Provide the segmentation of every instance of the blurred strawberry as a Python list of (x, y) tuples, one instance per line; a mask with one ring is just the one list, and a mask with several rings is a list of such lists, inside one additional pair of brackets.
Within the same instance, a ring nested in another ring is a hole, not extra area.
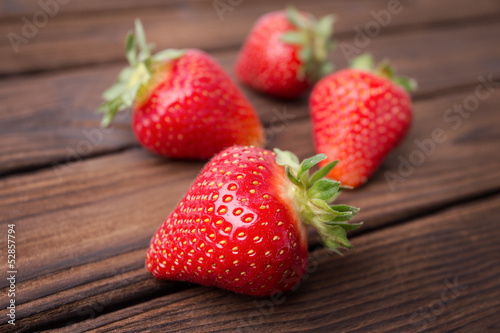
[(205, 53), (197, 49), (180, 50), (168, 49), (152, 55), (152, 45), (147, 44), (141, 22), (136, 20), (136, 32), (128, 34), (126, 46), (127, 56), (130, 66), (122, 70), (116, 83), (103, 94), (105, 101), (99, 109), (104, 115), (102, 125), (107, 126), (118, 111), (133, 106), (132, 128), (139, 142), (148, 149), (161, 155), (177, 158), (207, 159), (225, 148), (236, 144), (262, 146), (264, 142), (263, 128), (251, 104), (215, 60)]
[(291, 7), (284, 11), (277, 11), (266, 14), (258, 20), (249, 35), (238, 57), (236, 65), (236, 75), (241, 81), (255, 89), (274, 96), (284, 98), (296, 98), (306, 91), (318, 80), (333, 69), (331, 64), (328, 60), (328, 54), (333, 44), (330, 40), (332, 32), (333, 16), (325, 16), (317, 22), (312, 15), (301, 12)]
[(329, 173), (330, 177), (340, 181), (344, 184), (354, 187), (360, 186), (372, 175), (379, 166), (384, 158), (404, 137), (409, 127), (412, 117), (412, 110), (411, 99), (408, 93), (416, 88), (416, 82), (408, 78), (395, 76), (394, 71), (386, 61), (375, 68), (371, 55), (362, 55), (354, 60), (350, 69), (343, 70), (323, 78), (314, 88), (310, 97), (310, 111), (312, 119), (315, 147), (317, 152), (326, 154), (329, 158), (321, 163), (336, 160), (340, 160), (336, 168)]

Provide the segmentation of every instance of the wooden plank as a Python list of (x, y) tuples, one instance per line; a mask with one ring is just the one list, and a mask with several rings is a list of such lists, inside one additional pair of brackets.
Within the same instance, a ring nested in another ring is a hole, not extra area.
[[(111, 0), (103, 1), (97, 0), (75, 1), (57, 1), (58, 6), (57, 7), (53, 4), (55, 1), (44, 0), (42, 4), (52, 4), (49, 8), (50, 11), (57, 11), (57, 15), (72, 13), (78, 14), (102, 11), (111, 11), (116, 12), (125, 9), (133, 9), (163, 6), (181, 5), (182, 1), (176, 0), (143, 0), (139, 2), (132, 0)], [(37, 1), (25, 0), (3, 0), (0, 4), (0, 18), (7, 18), (25, 15), (29, 16), (32, 15), (38, 11), (45, 9)], [(196, 2), (192, 0), (189, 2)]]
[[(78, 156), (82, 158), (119, 150), (137, 144), (130, 130), (130, 119), (128, 115), (116, 121), (110, 133), (105, 134), (99, 129), (100, 116), (93, 111), (101, 101), (100, 94), (114, 79), (123, 65), (113, 65), (46, 75), (15, 78), (0, 81), (0, 129), (0, 174), (27, 168), (74, 160)], [(476, 84), (478, 75), (500, 72), (500, 46), (496, 43), (500, 30), (500, 24), (486, 24), (482, 26), (409, 33), (378, 38), (368, 48), (379, 60), (387, 55), (401, 72), (417, 78), (421, 87), (414, 97), (424, 97), (435, 92), (459, 86)], [(245, 93), (252, 102), (265, 125), (278, 118), (277, 114), (292, 114), (288, 117), (302, 117), (308, 114), (307, 101), (305, 97), (297, 101), (284, 101), (269, 98), (243, 87)], [(231, 75), (236, 51), (214, 52), (215, 57)], [(341, 53), (337, 52), (335, 60), (339, 67), (344, 66), (346, 62)], [(485, 45), (489, 45), (489, 52), (483, 52)], [(465, 51), (463, 45), (469, 46)]]
[[(12, 33), (19, 36), (17, 40), (23, 38), (23, 22), (20, 18), (15, 20), (9, 19), (0, 25), (0, 35), (6, 36), (10, 33), (11, 38), (0, 39), (0, 52), (3, 56), (0, 65), (0, 74), (11, 74), (64, 68), (122, 60), (124, 35), (132, 28), (132, 21), (138, 16), (142, 19), (150, 39), (156, 43), (159, 49), (195, 47), (210, 50), (239, 46), (257, 18), (267, 12), (284, 8), (289, 2), (285, 0), (271, 1), (260, 0), (243, 2), (232, 11), (225, 12), (221, 21), (211, 1), (191, 2), (176, 6), (152, 8), (147, 7), (110, 14), (108, 11), (95, 12), (90, 15), (56, 15), (33, 33), (27, 32), (23, 42), (11, 42), (14, 38)], [(448, 0), (442, 1), (422, 0), (417, 2), (401, 2), (402, 11), (390, 16), (390, 23), (382, 30), (397, 32), (406, 27), (417, 27), (448, 23), (456, 24), (457, 20), (494, 20), (500, 12), (500, 4), (494, 0), (479, 0), (471, 7), (469, 0)], [(354, 27), (359, 26), (363, 29), (368, 22), (375, 22), (371, 12), (387, 11), (387, 1), (351, 0), (331, 1), (325, 0), (307, 1), (303, 0), (295, 3), (298, 7), (316, 14), (335, 13), (338, 17), (336, 28), (337, 33), (352, 39), (356, 33)]]
[(264, 331), (283, 332), (297, 331), (386, 332), (441, 332), (446, 331), (483, 332), (498, 326), (500, 287), (499, 229), (497, 216), (500, 212), (500, 196), (456, 207), (429, 217), (355, 238), (354, 243), (359, 249), (341, 258), (323, 249), (311, 256), (308, 276), (296, 291), (272, 298), (257, 299), (210, 288), (198, 287), (162, 297), (63, 328), (54, 332), (109, 332), (113, 331), (130, 332), (146, 330), (177, 332), (189, 330), (195, 332), (235, 331), (242, 332)]
[[(29, 325), (39, 323), (41, 317), (62, 320), (78, 317), (79, 309), (97, 308), (112, 309), (121, 301), (130, 302), (158, 292), (158, 285), (148, 281), (148, 275), (143, 271), (144, 255), (149, 239), (186, 190), (201, 167), (201, 163), (167, 161), (153, 156), (140, 149), (133, 149), (125, 152), (69, 165), (61, 181), (51, 169), (25, 175), (6, 178), (0, 181), (0, 224), (15, 223), (18, 240), (19, 265), (18, 288), (32, 292), (20, 297), (27, 302), (18, 306), (19, 323)], [(478, 110), (465, 120), (459, 129), (454, 130), (441, 119), (446, 109), (474, 93), (474, 89), (462, 93), (415, 103), (415, 125), (405, 143), (387, 159), (379, 173), (366, 186), (354, 191), (344, 193), (338, 200), (362, 207), (358, 220), (365, 220), (365, 231), (436, 210), (444, 206), (497, 191), (500, 187), (498, 144), (500, 140), (500, 130), (493, 125), (500, 119), (497, 108), (500, 98), (499, 92), (482, 102)], [(415, 150), (413, 139), (427, 139), (436, 127), (442, 127), (448, 137), (403, 184), (398, 184), (393, 193), (384, 180), (384, 171), (398, 172), (398, 154), (406, 158)], [(272, 146), (294, 150), (302, 157), (312, 154), (310, 125), (303, 121), (295, 121), (276, 133)], [(116, 292), (102, 286), (118, 286), (123, 298), (113, 296)], [(316, 238), (311, 234), (310, 241), (315, 244)], [(5, 288), (7, 282), (1, 282), (0, 287)]]
[[(97, 68), (74, 72), (38, 77), (31, 77), (0, 81), (0, 95), (3, 102), (0, 107), (0, 137), (0, 172), (26, 168), (38, 165), (49, 165), (54, 161), (63, 162), (70, 161), (123, 148), (136, 143), (135, 138), (130, 129), (130, 116), (125, 114), (123, 119), (120, 115), (110, 131), (104, 132), (100, 129), (100, 116), (94, 112), (100, 102), (100, 95), (104, 87), (111, 83), (112, 77), (120, 70), (116, 67), (111, 69)], [(109, 79), (103, 83), (103, 76)]]

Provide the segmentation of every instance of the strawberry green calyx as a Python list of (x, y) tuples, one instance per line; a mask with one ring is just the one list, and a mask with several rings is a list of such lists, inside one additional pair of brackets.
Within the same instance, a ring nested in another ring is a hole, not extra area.
[(311, 15), (305, 15), (296, 10), (294, 7), (290, 6), (286, 10), (287, 17), (291, 24), (295, 26), (297, 30), (284, 33), (281, 37), (281, 40), (286, 43), (300, 46), (299, 57), (303, 64), (298, 71), (298, 78), (302, 80), (306, 78), (314, 83), (326, 75), (333, 71), (333, 65), (328, 59), (329, 53), (335, 44), (330, 40), (333, 32), (334, 15), (329, 15), (317, 20)]
[(285, 167), (286, 176), (294, 186), (290, 186), (289, 195), (294, 201), (298, 209), (301, 222), (307, 225), (311, 225), (316, 228), (324, 243), (329, 249), (341, 254), (337, 249), (339, 247), (351, 249), (353, 247), (347, 238), (346, 232), (359, 228), (363, 223), (347, 223), (351, 218), (355, 216), (360, 209), (345, 205), (336, 205), (332, 204), (342, 189), (351, 188), (346, 186), (342, 186), (339, 182), (325, 177), (335, 166), (338, 161), (331, 162), (310, 176), (309, 170), (321, 161), (327, 158), (325, 154), (319, 154), (305, 160), (300, 163), (297, 157), (292, 152), (275, 149), (277, 164)]
[(153, 79), (156, 71), (166, 62), (180, 58), (185, 52), (185, 50), (167, 49), (151, 55), (155, 45), (147, 43), (143, 27), (139, 19), (135, 20), (135, 32), (129, 32), (126, 39), (126, 56), (129, 63), (129, 67), (124, 68), (120, 73), (116, 82), (101, 95), (105, 101), (99, 107), (97, 111), (104, 114), (101, 124), (104, 127), (108, 126), (117, 112), (133, 106), (137, 96), (141, 89), (149, 84)]
[(370, 72), (377, 75), (385, 78), (399, 85), (405, 89), (409, 93), (417, 90), (418, 86), (416, 80), (403, 76), (396, 76), (395, 72), (393, 68), (387, 59), (384, 60), (376, 66), (375, 65), (373, 58), (371, 54), (362, 54), (351, 61), (350, 68)]

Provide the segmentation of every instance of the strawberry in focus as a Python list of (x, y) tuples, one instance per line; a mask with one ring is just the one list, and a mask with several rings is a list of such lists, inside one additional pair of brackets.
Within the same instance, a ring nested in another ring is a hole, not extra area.
[(285, 98), (295, 98), (307, 91), (317, 80), (332, 71), (332, 66), (328, 59), (328, 54), (333, 45), (330, 40), (332, 34), (333, 16), (326, 16), (317, 22), (312, 15), (300, 12), (291, 7), (284, 11), (278, 11), (269, 13), (263, 16), (257, 21), (245, 42), (239, 54), (235, 68), (237, 77), (246, 84), (257, 90), (276, 97)]
[(324, 164), (334, 160), (340, 160), (336, 168), (331, 171), (328, 176), (339, 181), (348, 186), (357, 187), (363, 184), (377, 169), (386, 155), (403, 139), (410, 125), (412, 118), (412, 110), (411, 99), (408, 93), (416, 89), (416, 82), (405, 77), (396, 77), (392, 69), (386, 61), (375, 68), (371, 55), (363, 55), (353, 60), (350, 69), (343, 70), (323, 78), (314, 88), (310, 97), (310, 111), (312, 120), (315, 148), (318, 153), (323, 153), (329, 157), (320, 163)]
[[(133, 106), (132, 128), (139, 142), (149, 150), (161, 155), (176, 158), (207, 159), (224, 149), (233, 145), (251, 145), (262, 146), (264, 142), (263, 128), (251, 104), (215, 60), (205, 53), (197, 49), (180, 50), (168, 49), (151, 56), (152, 46), (147, 44), (142, 26), (137, 20), (135, 35), (130, 33), (127, 38), (127, 57), (130, 65), (120, 73), (117, 83), (103, 94), (105, 101), (99, 109), (104, 115), (102, 125), (107, 126), (118, 111)], [(137, 43), (141, 52), (137, 53)]]
[(336, 165), (334, 161), (310, 176), (309, 169), (326, 157), (322, 153), (300, 163), (294, 154), (276, 149), (276, 153), (257, 147), (234, 146), (219, 153), (206, 165), (187, 193), (153, 237), (147, 255), (146, 266), (155, 278), (184, 281), (222, 288), (244, 294), (260, 296), (270, 295), (293, 288), (301, 279), (306, 269), (308, 258), (306, 223), (316, 228), (327, 246), (336, 252), (337, 247), (352, 248), (345, 233), (362, 225), (346, 223), (358, 212), (357, 208), (344, 205), (332, 205), (333, 201), (341, 189), (340, 182), (322, 178)]

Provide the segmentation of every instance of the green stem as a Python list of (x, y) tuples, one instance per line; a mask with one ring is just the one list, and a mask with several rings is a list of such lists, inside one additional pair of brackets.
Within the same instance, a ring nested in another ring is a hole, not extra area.
[(136, 19), (135, 24), (135, 33), (129, 32), (126, 39), (126, 56), (129, 63), (129, 67), (124, 68), (120, 73), (117, 81), (109, 88), (104, 92), (102, 96), (105, 101), (99, 107), (97, 111), (104, 114), (101, 124), (102, 127), (106, 127), (110, 124), (116, 113), (125, 109), (133, 106), (137, 95), (141, 88), (147, 85), (159, 64), (176, 59), (182, 56), (186, 52), (183, 50), (166, 49), (151, 56), (154, 46), (153, 44), (148, 44), (145, 35), (143, 27), (140, 21)]
[(418, 86), (416, 80), (408, 77), (402, 76), (396, 76), (395, 72), (393, 68), (390, 64), (388, 60), (383, 61), (377, 65), (375, 65), (373, 58), (371, 54), (366, 53), (361, 55), (357, 57), (352, 60), (350, 66), (351, 68), (363, 71), (370, 72), (378, 76), (383, 77), (399, 85), (409, 93), (417, 90)]
[(297, 157), (290, 152), (275, 149), (277, 156), (276, 160), (277, 164), (285, 167), (285, 173), (291, 184), (288, 195), (292, 198), (297, 208), (300, 217), (301, 223), (313, 226), (322, 238), (325, 245), (329, 248), (339, 253), (336, 249), (340, 247), (347, 248), (352, 248), (352, 244), (348, 241), (346, 232), (360, 227), (363, 223), (348, 223), (348, 221), (353, 218), (360, 209), (345, 205), (332, 205), (332, 203), (340, 192), (342, 187), (340, 182), (325, 178), (329, 171), (335, 166), (336, 162), (330, 163), (318, 171), (310, 177), (309, 170), (323, 160), (327, 158), (324, 154), (319, 154), (305, 160), (300, 163)]

